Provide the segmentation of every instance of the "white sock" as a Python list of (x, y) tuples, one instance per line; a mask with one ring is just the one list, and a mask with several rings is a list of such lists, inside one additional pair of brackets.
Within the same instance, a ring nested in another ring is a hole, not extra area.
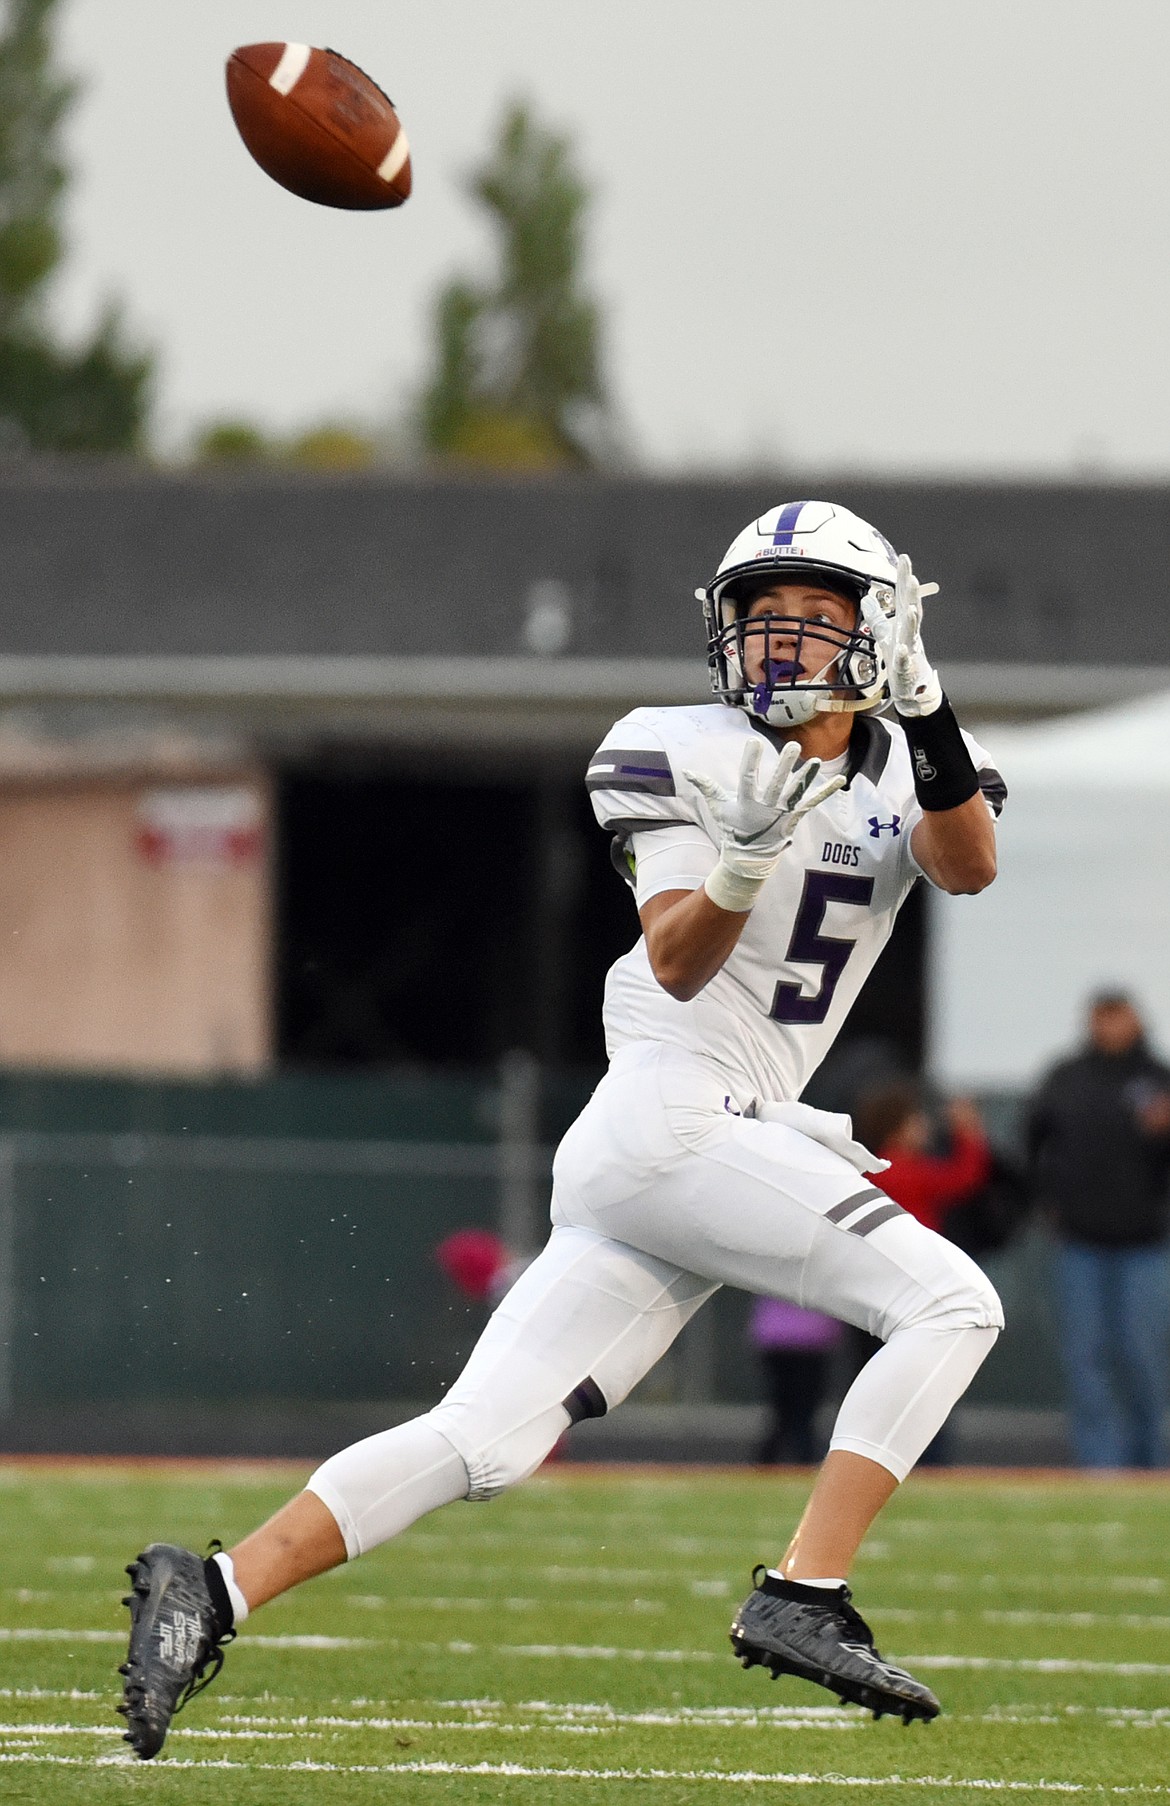
[(249, 1614), (248, 1604), (236, 1580), (231, 1556), (225, 1551), (220, 1550), (212, 1558), (221, 1571), (232, 1607), (234, 1625), (237, 1627), (245, 1621)]
[(780, 1570), (768, 1569), (767, 1573), (770, 1577), (780, 1580), (786, 1580), (793, 1579), (793, 1584), (829, 1589), (838, 1589), (846, 1584), (845, 1580), (838, 1578), (807, 1578), (802, 1576), (797, 1579), (784, 1575)]

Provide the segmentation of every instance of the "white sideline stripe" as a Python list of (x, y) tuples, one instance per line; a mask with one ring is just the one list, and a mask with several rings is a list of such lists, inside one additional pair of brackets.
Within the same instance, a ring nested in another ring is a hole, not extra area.
[[(731, 1785), (762, 1785), (848, 1789), (902, 1787), (954, 1792), (1043, 1792), (1070, 1795), (1165, 1797), (1169, 1790), (1156, 1784), (1114, 1785), (1043, 1780), (963, 1779), (952, 1776), (859, 1776), (790, 1772), (704, 1770), (672, 1770), (653, 1768), (588, 1769), (502, 1763), (406, 1762), (383, 1764), (341, 1764), (306, 1760), (288, 1763), (247, 1763), (226, 1759), (165, 1759), (157, 1772), (180, 1770), (298, 1773), (484, 1777), (532, 1779), (628, 1782), (664, 1781), (689, 1783), (719, 1782)], [(126, 1758), (90, 1758), (22, 1752), (0, 1753), (0, 1764), (48, 1765), (92, 1768), (124, 1764)]]
[(311, 48), (308, 44), (286, 43), (277, 65), (269, 79), (269, 85), (286, 97), (295, 86), (305, 71), (311, 56)]
[[(85, 1643), (125, 1644), (126, 1632), (107, 1630), (19, 1627), (0, 1627), (0, 1642), (58, 1642), (75, 1641)], [(256, 1646), (275, 1649), (350, 1650), (377, 1646), (374, 1639), (321, 1636), (317, 1635), (249, 1635), (245, 1641)]]
[(400, 125), (398, 133), (391, 148), (377, 169), (377, 175), (387, 183), (391, 183), (401, 170), (409, 157), (410, 147), (406, 132)]

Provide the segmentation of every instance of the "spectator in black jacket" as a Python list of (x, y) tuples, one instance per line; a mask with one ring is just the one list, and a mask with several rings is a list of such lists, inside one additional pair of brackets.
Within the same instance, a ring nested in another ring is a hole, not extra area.
[(1148, 1049), (1143, 1022), (1131, 998), (1119, 991), (1096, 995), (1089, 1006), (1087, 1046), (1049, 1072), (1031, 1104), (1027, 1126), (1030, 1167), (1037, 1200), (1057, 1239), (1056, 1271), (1061, 1305), (1063, 1350), (1073, 1446), (1077, 1460), (1086, 1467), (1158, 1467), (1166, 1465), (1164, 1426), (1170, 1362), (1170, 1287), (1167, 1263), (1167, 1182), (1170, 1159), (1170, 1071)]

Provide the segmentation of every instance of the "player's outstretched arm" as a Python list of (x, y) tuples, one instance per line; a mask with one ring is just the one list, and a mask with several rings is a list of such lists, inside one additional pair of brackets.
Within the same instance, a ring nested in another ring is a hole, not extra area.
[(658, 982), (678, 1001), (689, 1001), (714, 977), (734, 949), (761, 890), (789, 843), (801, 818), (843, 785), (842, 776), (821, 780), (821, 763), (815, 757), (796, 769), (800, 746), (790, 741), (761, 777), (765, 746), (754, 736), (744, 747), (735, 796), (704, 774), (688, 770), (684, 774), (703, 798), (720, 851), (719, 861), (703, 885), (693, 892), (663, 892), (645, 902), (640, 913), (651, 965)]
[(974, 894), (989, 886), (996, 874), (995, 828), (981, 793), (975, 767), (938, 678), (925, 653), (921, 634), (923, 597), (935, 586), (922, 586), (914, 576), (908, 556), (898, 558), (896, 587), (889, 613), (870, 595), (862, 603), (863, 616), (885, 664), (893, 703), (909, 744), (917, 796), (924, 812), (910, 839), (916, 862), (936, 886), (952, 894)]

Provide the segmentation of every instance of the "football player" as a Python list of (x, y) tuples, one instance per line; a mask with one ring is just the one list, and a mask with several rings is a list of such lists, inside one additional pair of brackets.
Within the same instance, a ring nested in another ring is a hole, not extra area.
[(788, 1548), (760, 1568), (730, 1630), (740, 1660), (804, 1677), (876, 1712), (929, 1720), (940, 1708), (930, 1689), (880, 1656), (847, 1588), (850, 1566), (870, 1523), (944, 1422), (1003, 1326), (998, 1297), (973, 1262), (866, 1181), (883, 1164), (853, 1139), (850, 1123), (797, 1101), (889, 936), (898, 908), (920, 876), (948, 893), (978, 893), (995, 875), (994, 819), (1006, 792), (986, 753), (959, 726), (922, 645), (922, 584), (878, 531), (840, 505), (807, 500), (772, 509), (740, 533), (703, 591), (714, 702), (703, 706), (637, 709), (616, 724), (591, 760), (586, 783), (634, 888), (643, 935), (608, 975), (604, 1007), (610, 1069), (555, 1154), (551, 1239), (501, 1302), (460, 1377), (436, 1408), (326, 1460), (300, 1495), (232, 1550), (204, 1558), (170, 1544), (152, 1544), (131, 1566), (131, 1634), (123, 1705), (129, 1742), (143, 1758), (158, 1752), (176, 1707), (218, 1672), (225, 1644), (249, 1612), (291, 1587), (381, 1544), (442, 1503), (488, 1499), (537, 1469), (568, 1424), (615, 1408), (721, 1283), (784, 1297), (867, 1329), (883, 1343), (843, 1399), (827, 1456)]

